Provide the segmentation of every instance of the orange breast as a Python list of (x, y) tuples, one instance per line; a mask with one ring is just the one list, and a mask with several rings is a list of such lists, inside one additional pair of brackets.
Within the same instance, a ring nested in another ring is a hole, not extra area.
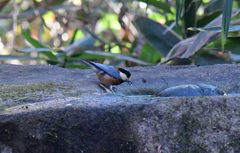
[(107, 74), (103, 75), (101, 75), (98, 73), (96, 74), (101, 83), (102, 83), (107, 86), (113, 85), (117, 85), (121, 84), (121, 79), (116, 79), (112, 77)]

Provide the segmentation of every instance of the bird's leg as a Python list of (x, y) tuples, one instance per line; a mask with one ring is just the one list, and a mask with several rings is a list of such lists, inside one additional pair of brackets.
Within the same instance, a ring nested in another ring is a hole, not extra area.
[(111, 92), (110, 89), (103, 84), (101, 83), (99, 83), (99, 87), (100, 86), (107, 92)]
[(101, 83), (99, 85), (104, 89), (105, 89), (106, 92), (112, 92), (110, 93), (115, 94), (114, 89), (113, 91), (112, 86), (109, 86), (109, 87)]
[[(115, 94), (114, 90), (115, 89), (117, 89), (111, 85), (109, 87), (112, 93)], [(114, 88), (114, 89), (113, 89), (113, 88)]]

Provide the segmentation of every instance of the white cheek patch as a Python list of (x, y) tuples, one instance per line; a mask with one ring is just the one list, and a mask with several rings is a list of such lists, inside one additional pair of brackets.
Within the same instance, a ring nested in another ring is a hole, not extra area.
[(124, 81), (128, 80), (127, 76), (125, 75), (127, 74), (125, 74), (121, 72), (120, 71), (120, 75), (123, 81), (124, 79)]

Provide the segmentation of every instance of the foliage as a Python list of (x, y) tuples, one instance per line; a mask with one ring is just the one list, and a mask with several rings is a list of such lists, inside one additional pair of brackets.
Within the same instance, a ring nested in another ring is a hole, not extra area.
[[(0, 49), (2, 50), (0, 55), (1, 63), (24, 64), (48, 64), (71, 68), (83, 68), (77, 59), (88, 59), (111, 64), (125, 66), (161, 64), (199, 64), (203, 65), (221, 63), (232, 63), (240, 61), (238, 48), (240, 13), (239, 7), (240, 2), (232, 0), (218, 0), (214, 1), (198, 0), (133, 0), (129, 1), (105, 0), (92, 1), (88, 0), (31, 0), (4, 0), (0, 2), (0, 7), (2, 23), (0, 27)], [(227, 36), (231, 37), (228, 41)]]

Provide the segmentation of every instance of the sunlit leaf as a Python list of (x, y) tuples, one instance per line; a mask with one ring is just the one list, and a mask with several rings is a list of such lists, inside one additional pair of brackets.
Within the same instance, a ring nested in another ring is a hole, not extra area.
[(230, 24), (232, 11), (233, 3), (234, 0), (224, 0), (223, 3), (223, 9), (222, 24), (222, 39), (221, 37), (222, 43), (222, 47), (224, 51), (224, 44), (226, 43), (226, 39), (228, 35), (229, 26)]
[(71, 40), (70, 44), (71, 44), (75, 43), (73, 42), (76, 41), (83, 38), (84, 36), (84, 35), (80, 29), (76, 29), (74, 32), (74, 34)]
[(117, 30), (121, 29), (121, 26), (119, 22), (118, 21), (118, 15), (111, 13), (105, 13), (104, 17), (101, 18), (98, 22), (98, 31), (103, 31), (107, 29), (107, 28), (111, 28), (113, 30)]
[(146, 43), (143, 48), (140, 55), (139, 59), (145, 61), (149, 63), (154, 63), (158, 61), (161, 57), (161, 54), (150, 45), (147, 43)]
[(163, 33), (168, 27), (153, 20), (149, 19), (145, 17), (137, 17), (135, 20), (136, 25), (139, 30), (144, 36), (147, 40), (151, 46), (152, 46), (157, 50), (164, 56), (166, 56), (172, 47), (182, 39), (174, 32), (175, 31), (170, 30), (165, 33)]
[(139, 1), (149, 4), (147, 5), (151, 5), (162, 10), (167, 13), (172, 13), (172, 12), (169, 5), (167, 3), (157, 0), (136, 0)]

